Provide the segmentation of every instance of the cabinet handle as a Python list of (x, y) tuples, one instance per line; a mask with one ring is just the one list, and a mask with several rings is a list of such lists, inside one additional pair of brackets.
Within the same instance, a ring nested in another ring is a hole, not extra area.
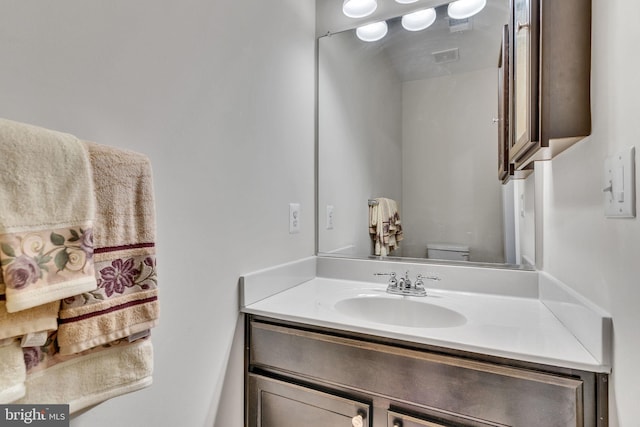
[(527, 22), (523, 23), (519, 22), (521, 21), (517, 21), (517, 32), (519, 32), (523, 29), (526, 28), (530, 28), (530, 23)]
[(352, 427), (363, 427), (363, 418), (361, 414), (354, 416), (352, 419)]

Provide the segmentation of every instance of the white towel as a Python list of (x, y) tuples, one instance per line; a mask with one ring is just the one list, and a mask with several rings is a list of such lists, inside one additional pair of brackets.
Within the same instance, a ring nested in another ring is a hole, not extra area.
[(14, 403), (21, 404), (35, 404), (45, 402), (51, 404), (70, 404), (70, 414), (118, 396), (145, 388), (152, 384), (153, 362), (153, 349), (151, 341), (147, 337), (129, 344), (126, 339), (71, 356), (62, 356), (58, 354), (51, 355), (47, 353), (52, 346), (25, 348), (25, 360), (29, 368), (26, 381), (26, 395)]
[(386, 198), (375, 198), (376, 202), (369, 209), (369, 232), (374, 244), (374, 255), (381, 256), (386, 256), (392, 251), (399, 248), (399, 243), (403, 238), (403, 232), (398, 208), (397, 204), (394, 200)]
[(85, 145), (74, 136), (0, 118), (0, 157), (2, 164), (0, 172), (0, 257), (6, 292), (6, 307), (8, 312), (15, 312), (89, 291), (97, 288), (92, 259), (93, 249), (92, 230), (95, 213), (95, 205), (89, 158)]
[(25, 395), (25, 388), (26, 370), (22, 350), (18, 341), (14, 339), (0, 342), (0, 404), (6, 404), (11, 403), (21, 398)]

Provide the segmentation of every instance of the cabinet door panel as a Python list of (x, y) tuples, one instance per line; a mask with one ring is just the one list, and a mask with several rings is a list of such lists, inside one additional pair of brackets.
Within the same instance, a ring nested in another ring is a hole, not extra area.
[(367, 426), (370, 412), (370, 406), (353, 400), (325, 393), (301, 386), (256, 375), (249, 374), (249, 389), (250, 401), (248, 426), (253, 427), (352, 427), (352, 417), (362, 415)]
[(498, 176), (501, 181), (505, 181), (509, 174), (509, 149), (510, 145), (509, 130), (509, 109), (510, 105), (509, 98), (509, 92), (510, 88), (509, 81), (509, 51), (510, 47), (509, 40), (509, 25), (503, 26), (503, 32), (498, 71), (498, 162)]
[(405, 413), (389, 410), (387, 413), (387, 427), (508, 427), (502, 424), (497, 424), (486, 421), (479, 420), (463, 419), (452, 414), (438, 414), (438, 417), (433, 413), (416, 416), (412, 416)]
[(537, 38), (538, 34), (537, 13), (537, 0), (513, 0), (513, 22), (512, 20), (513, 54), (512, 72), (513, 80), (513, 116), (511, 161), (517, 161), (538, 139), (537, 130), (538, 120), (537, 116), (538, 108), (537, 86), (538, 78), (537, 71), (538, 61)]

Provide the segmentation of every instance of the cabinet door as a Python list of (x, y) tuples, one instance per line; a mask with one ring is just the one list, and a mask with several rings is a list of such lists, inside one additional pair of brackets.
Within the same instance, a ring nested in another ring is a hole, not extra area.
[(389, 412), (388, 419), (387, 427), (447, 427), (446, 425), (434, 422), (422, 420), (416, 418), (405, 416), (400, 415)]
[(512, 67), (513, 85), (512, 94), (513, 98), (512, 117), (512, 136), (510, 152), (510, 162), (516, 162), (521, 158), (537, 143), (538, 135), (538, 35), (538, 13), (537, 0), (513, 0), (512, 23), (512, 34), (511, 32), (513, 55)]
[(387, 413), (387, 427), (475, 427), (506, 427), (502, 424), (497, 424), (482, 420), (465, 419), (455, 416), (455, 414), (446, 414), (442, 413), (437, 416), (434, 414), (428, 414), (412, 416), (405, 413), (389, 410)]
[(509, 108), (510, 104), (509, 99), (509, 47), (509, 25), (504, 25), (498, 71), (498, 174), (499, 180), (505, 182), (509, 175), (509, 148), (510, 144), (509, 131)]
[(248, 386), (248, 393), (249, 401), (247, 426), (252, 427), (352, 427), (352, 419), (360, 414), (364, 421), (363, 425), (368, 427), (370, 416), (370, 405), (353, 400), (293, 384), (249, 373)]

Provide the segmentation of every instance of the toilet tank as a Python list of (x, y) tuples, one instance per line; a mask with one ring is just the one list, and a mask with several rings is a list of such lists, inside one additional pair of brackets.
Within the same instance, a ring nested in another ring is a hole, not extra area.
[(469, 246), (463, 245), (443, 243), (429, 243), (427, 246), (427, 258), (434, 259), (454, 260), (463, 261), (469, 261)]

